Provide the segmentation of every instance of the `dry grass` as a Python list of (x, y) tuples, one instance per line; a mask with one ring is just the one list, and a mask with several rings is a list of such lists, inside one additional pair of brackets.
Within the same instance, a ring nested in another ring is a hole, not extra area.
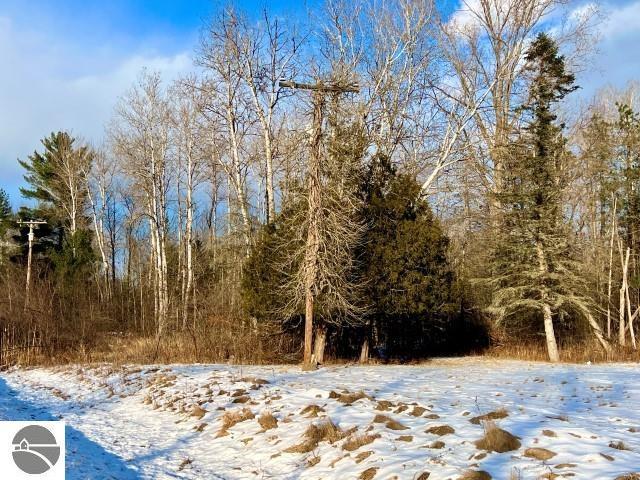
[(483, 415), (478, 416), (474, 417), (469, 420), (472, 424), (478, 425), (482, 422), (486, 421), (502, 419), (508, 417), (508, 413), (506, 409), (502, 408), (495, 411), (490, 412)]
[(419, 417), (423, 415), (427, 410), (426, 408), (419, 406), (416, 405), (410, 413), (410, 415), (414, 416), (415, 417)]
[(632, 450), (622, 441), (613, 441), (609, 443), (609, 447), (614, 449), (621, 450)]
[[(562, 361), (568, 363), (583, 363), (590, 361), (594, 363), (615, 362), (636, 362), (640, 361), (640, 351), (635, 351), (630, 347), (621, 347), (612, 342), (612, 352), (608, 356), (596, 341), (586, 343), (560, 346), (560, 356)], [(548, 361), (548, 355), (545, 344), (540, 343), (506, 343), (503, 345), (493, 347), (482, 353), (486, 356), (496, 358), (503, 358), (534, 361)]]
[(198, 405), (194, 405), (194, 406), (191, 411), (190, 416), (192, 416), (198, 419), (200, 419), (208, 412)]
[(363, 471), (358, 478), (360, 479), (358, 480), (372, 480), (376, 475), (378, 468), (376, 467), (372, 467)]
[(376, 414), (372, 422), (375, 423), (381, 423), (385, 425), (389, 429), (398, 431), (399, 430), (405, 430), (409, 428), (393, 419), (385, 415), (380, 414)]
[(533, 448), (527, 448), (524, 453), (524, 457), (532, 458), (543, 461), (549, 460), (557, 455), (556, 453), (544, 448), (535, 447)]
[(324, 408), (315, 404), (311, 404), (304, 408), (300, 413), (300, 415), (306, 416), (310, 418), (314, 417), (318, 417), (318, 413), (323, 412), (325, 412)]
[(265, 412), (258, 418), (258, 422), (264, 431), (278, 427), (278, 422), (271, 412)]
[(373, 452), (371, 451), (366, 451), (358, 454), (355, 458), (355, 463), (358, 464), (360, 463), (373, 454)]
[(452, 427), (448, 425), (443, 425), (439, 426), (436, 426), (428, 428), (425, 432), (426, 433), (442, 436), (455, 433), (455, 429)]
[(307, 453), (315, 449), (321, 441), (326, 441), (332, 444), (339, 440), (341, 440), (346, 434), (329, 419), (327, 419), (317, 424), (311, 424), (304, 433), (302, 443), (290, 447), (284, 450), (287, 453)]
[(485, 434), (483, 438), (475, 442), (476, 447), (483, 450), (501, 453), (517, 450), (521, 447), (521, 443), (517, 437), (506, 431), (499, 428), (491, 422), (487, 422)]
[(353, 435), (346, 439), (342, 446), (342, 449), (348, 451), (354, 451), (365, 445), (371, 444), (376, 439), (380, 438), (380, 434), (362, 434), (358, 435)]
[(256, 418), (252, 411), (248, 408), (244, 408), (241, 410), (227, 411), (222, 417), (222, 424), (220, 429), (216, 437), (221, 437), (227, 435), (230, 428), (239, 423), (245, 421)]
[(361, 399), (366, 398), (371, 400), (371, 398), (362, 391), (354, 392), (348, 392), (338, 393), (332, 390), (329, 394), (329, 398), (335, 399), (338, 401), (347, 405), (350, 405), (356, 401)]

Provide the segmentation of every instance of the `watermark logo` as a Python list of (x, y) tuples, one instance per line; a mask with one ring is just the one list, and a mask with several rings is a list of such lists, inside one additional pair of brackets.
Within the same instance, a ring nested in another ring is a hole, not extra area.
[(22, 478), (55, 480), (64, 479), (64, 422), (0, 422), (0, 437), (4, 446), (4, 452), (0, 453), (0, 471), (12, 473), (9, 477), (18, 480)]

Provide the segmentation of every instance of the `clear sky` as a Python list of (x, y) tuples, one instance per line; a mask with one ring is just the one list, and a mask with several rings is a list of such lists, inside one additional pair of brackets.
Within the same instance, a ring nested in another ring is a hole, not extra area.
[[(144, 66), (161, 71), (170, 78), (190, 70), (200, 28), (217, 4), (212, 0), (0, 0), (0, 186), (8, 192), (15, 207), (21, 205), (18, 189), (23, 175), (16, 159), (23, 159), (40, 146), (38, 140), (52, 131), (66, 129), (88, 140), (99, 143), (117, 98), (127, 90)], [(640, 0), (596, 0), (608, 13), (608, 19), (602, 29), (603, 36), (599, 54), (590, 71), (582, 75), (583, 96), (608, 83), (621, 85), (631, 78), (640, 78)], [(318, 5), (321, 0), (280, 0), (276, 1), (240, 0), (239, 4), (249, 12), (258, 12), (265, 5), (278, 14), (304, 17), (308, 9)]]

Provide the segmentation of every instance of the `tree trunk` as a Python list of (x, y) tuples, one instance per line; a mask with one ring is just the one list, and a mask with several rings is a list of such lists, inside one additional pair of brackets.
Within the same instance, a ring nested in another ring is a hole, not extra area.
[(555, 335), (553, 322), (551, 309), (549, 305), (545, 304), (543, 307), (544, 327), (545, 329), (546, 341), (549, 358), (551, 362), (557, 362), (560, 360)]
[[(559, 355), (555, 336), (552, 313), (550, 305), (547, 303), (547, 292), (545, 287), (543, 285), (542, 296), (542, 300), (543, 304), (542, 309), (547, 348), (550, 361), (555, 362), (559, 362)], [(549, 270), (541, 240), (536, 241), (536, 249), (539, 265), (539, 271), (543, 276), (547, 274)]]
[(619, 343), (621, 346), (625, 346), (625, 294), (624, 287), (621, 287), (619, 296), (620, 300), (619, 311)]
[(365, 337), (362, 343), (361, 348), (359, 363), (363, 364), (367, 364), (369, 360), (369, 340), (368, 336), (366, 337)]
[(327, 330), (325, 326), (322, 325), (317, 328), (315, 337), (314, 352), (315, 361), (320, 365), (324, 363), (324, 357), (326, 342)]
[(307, 235), (304, 263), (305, 291), (305, 325), (304, 356), (303, 363), (307, 368), (312, 366), (311, 350), (312, 346), (314, 301), (318, 263), (319, 245), (318, 217), (320, 213), (321, 192), (320, 177), (320, 157), (323, 99), (322, 94), (316, 93), (314, 97), (313, 133), (311, 144), (311, 153), (309, 157), (308, 178), (308, 190)]

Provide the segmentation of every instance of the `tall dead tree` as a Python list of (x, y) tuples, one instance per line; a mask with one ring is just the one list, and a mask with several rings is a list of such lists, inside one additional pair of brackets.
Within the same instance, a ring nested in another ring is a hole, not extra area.
[[(330, 83), (318, 82), (314, 84), (299, 83), (292, 81), (280, 81), (282, 87), (308, 91), (312, 91), (312, 120), (307, 170), (307, 185), (306, 240), (304, 248), (304, 255), (297, 282), (303, 286), (305, 319), (304, 338), (303, 368), (314, 368), (317, 360), (313, 357), (314, 310), (316, 299), (320, 291), (331, 283), (325, 279), (334, 273), (331, 268), (325, 268), (332, 259), (326, 254), (326, 238), (327, 232), (323, 224), (323, 194), (322, 172), (323, 142), (323, 130), (324, 112), (327, 94), (335, 96), (349, 92), (359, 92), (358, 86), (353, 84)], [(325, 337), (323, 331), (319, 336), (319, 343), (324, 347)]]

